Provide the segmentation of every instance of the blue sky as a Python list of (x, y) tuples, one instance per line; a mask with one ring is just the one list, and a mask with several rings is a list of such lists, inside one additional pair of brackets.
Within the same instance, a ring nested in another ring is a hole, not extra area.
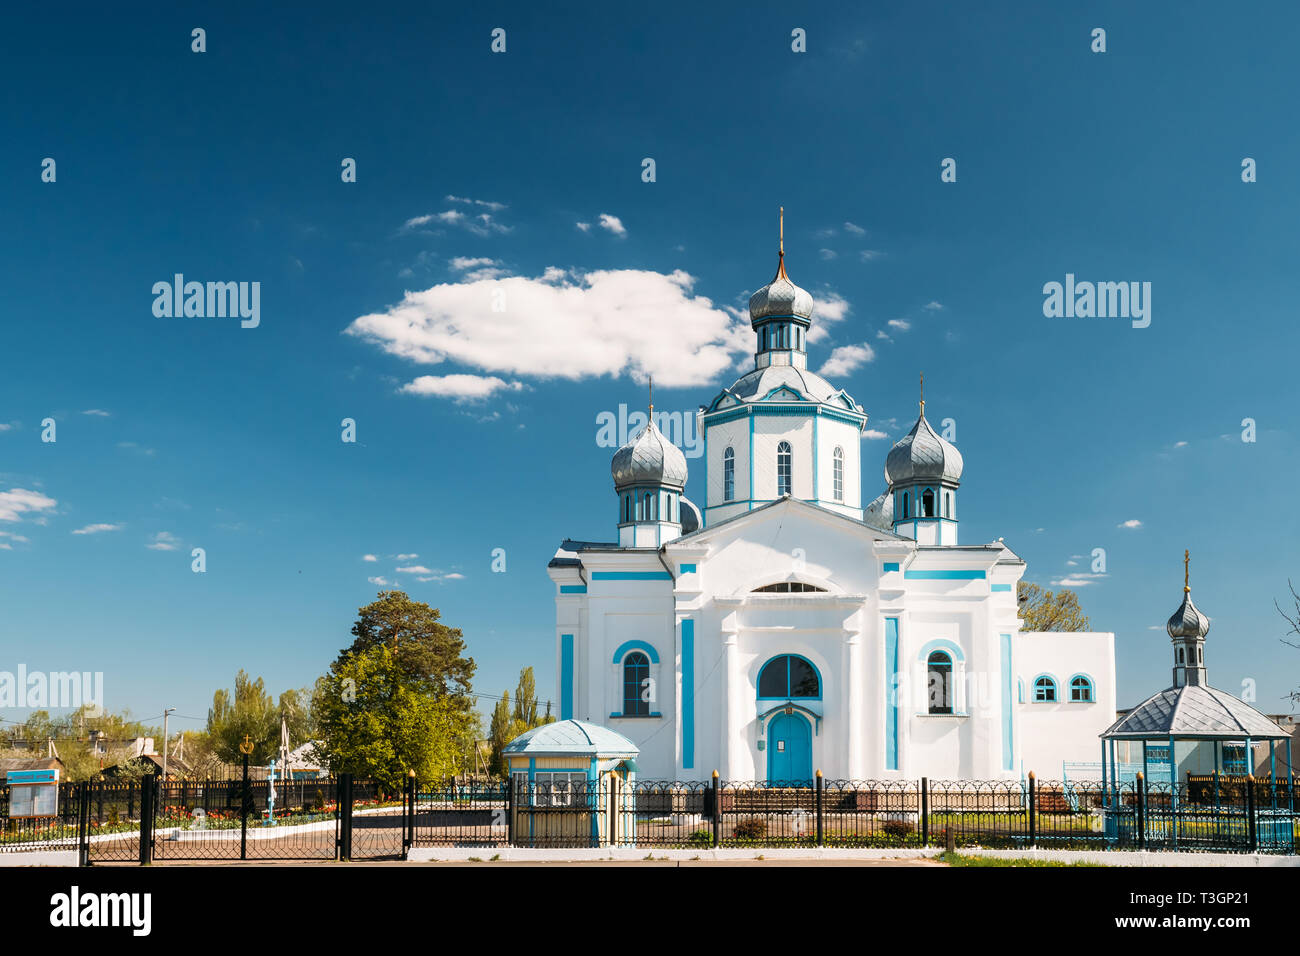
[[(955, 4), (821, 5), (806, 14), (786, 4), (529, 7), (368, 9), (315, 3), (266, 12), (153, 4), (126, 15), (91, 5), (66, 18), (15, 10), (1, 43), (4, 303), (0, 389), (0, 670), (103, 670), (109, 707), (199, 717), (241, 666), (276, 690), (310, 683), (349, 641), (348, 626), (384, 577), (464, 629), (484, 693), (513, 687), (520, 666), (535, 665), (543, 696), (553, 694), (553, 600), (544, 565), (562, 537), (609, 539), (617, 513), (596, 414), (644, 403), (646, 374), (654, 374), (659, 409), (692, 410), (737, 376), (746, 360), (736, 312), (775, 269), (776, 207), (785, 205), (788, 271), (825, 304), (810, 365), (855, 346), (834, 376), (871, 415), (863, 468), (872, 478), (914, 417), (921, 370), (931, 419), (954, 418), (963, 456), (962, 541), (1006, 540), (1041, 584), (1074, 580), (1095, 628), (1116, 631), (1121, 705), (1167, 684), (1171, 651), (1161, 627), (1180, 599), (1182, 549), (1191, 548), (1194, 598), (1214, 622), (1206, 647), (1212, 681), (1233, 692), (1255, 679), (1261, 708), (1282, 711), (1300, 667), (1272, 603), (1299, 574), (1294, 306), (1299, 155), (1293, 58), (1300, 18), (1284, 3), (1236, 19), (1214, 4), (1022, 4), (972, 11)], [(1044, 318), (1042, 286), (1069, 273), (1083, 280), (1152, 282), (1152, 322)], [(260, 281), (262, 321), (154, 317), (152, 286), (178, 273), (202, 281)], [(493, 317), (484, 297), (500, 284), (518, 307)], [(422, 324), (384, 321), (407, 295)], [(1106, 548), (1107, 574), (1088, 578), (1091, 549)], [(190, 573), (190, 548), (206, 549), (208, 573)], [(207, 53), (189, 51), (194, 26), (207, 29)], [(1092, 28), (1107, 29), (1107, 53), (1090, 52)], [(342, 158), (357, 159), (357, 183), (340, 182)], [(1242, 158), (1258, 161), (1258, 183), (1241, 182)], [(358, 442), (340, 442), (342, 418), (357, 420)], [(940, 182), (942, 158), (957, 160), (957, 183)], [(793, 28), (807, 30), (807, 54), (790, 52)], [(489, 52), (492, 28), (506, 29), (506, 53)], [(490, 573), (492, 549), (506, 549), (507, 573)], [(57, 182), (40, 182), (42, 158), (57, 160)], [(57, 443), (39, 441), (45, 417), (57, 420)], [(655, 159), (657, 182), (641, 181), (642, 158)], [(1257, 421), (1257, 441), (1240, 440), (1245, 417)]]

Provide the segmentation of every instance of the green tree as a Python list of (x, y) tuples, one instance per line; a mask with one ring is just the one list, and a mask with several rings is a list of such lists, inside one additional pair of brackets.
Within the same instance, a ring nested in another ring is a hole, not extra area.
[(504, 765), (502, 751), (505, 745), (512, 738), (509, 736), (512, 722), (509, 700), (509, 692), (507, 689), (494, 708), (489, 729), (489, 741), (490, 753), (489, 768), (491, 773), (498, 775), (504, 773)]
[(515, 720), (521, 722), (529, 729), (537, 725), (537, 701), (533, 667), (529, 666), (521, 670), (515, 694), (515, 702), (512, 715)]
[(1031, 632), (1074, 632), (1091, 630), (1089, 618), (1083, 613), (1075, 592), (1066, 588), (1053, 592), (1036, 584), (1020, 581), (1017, 587), (1017, 595), (1023, 630)]
[(440, 611), (424, 603), (411, 600), (403, 591), (379, 591), (376, 601), (359, 609), (358, 618), (351, 631), (355, 639), (352, 645), (340, 653), (339, 660), (381, 645), (387, 647), (408, 674), (427, 682), (437, 698), (451, 697), (453, 708), (471, 709), (470, 684), (475, 668), (473, 659), (465, 656), (466, 646), (460, 629), (450, 628), (440, 622)]
[(315, 749), (331, 770), (373, 778), (395, 792), (412, 769), (420, 780), (434, 781), (455, 774), (458, 752), (458, 739), (464, 732), (464, 717), (454, 708), (451, 696), (437, 697), (430, 693), (427, 683), (411, 676), (408, 668), (388, 646), (380, 645), (345, 654), (318, 683), (313, 705), (322, 740)]
[(246, 735), (254, 748), (249, 758), (251, 764), (263, 764), (275, 757), (279, 746), (279, 710), (269, 694), (265, 690), (263, 679), (251, 680), (241, 668), (236, 677), (233, 696), (224, 689), (217, 689), (207, 720), (207, 731), (215, 754), (225, 763), (238, 764), (242, 762), (243, 756), (239, 748)]

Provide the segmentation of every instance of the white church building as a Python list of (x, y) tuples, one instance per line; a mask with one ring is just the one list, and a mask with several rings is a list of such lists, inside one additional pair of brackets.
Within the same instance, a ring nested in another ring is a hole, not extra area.
[(807, 781), (819, 768), (828, 779), (1015, 779), (1032, 770), (1042, 778), (1059, 778), (1064, 761), (1097, 761), (1100, 734), (1116, 720), (1114, 638), (1112, 633), (1028, 633), (1021, 630), (1015, 589), (1026, 563), (1000, 541), (968, 544), (958, 541), (963, 456), (921, 415), (885, 458), (885, 492), (864, 502), (861, 434), (868, 416), (852, 396), (808, 369), (806, 345), (815, 302), (786, 275), (783, 249), (775, 278), (750, 298), (756, 366), (700, 409), (705, 471), (702, 503), (686, 499), (687, 461), (653, 421), (616, 452), (612, 462), (617, 537), (607, 542), (565, 540), (547, 567), (555, 586), (559, 716), (609, 726), (639, 746), (638, 775), (645, 780), (706, 780), (716, 769), (724, 780)]

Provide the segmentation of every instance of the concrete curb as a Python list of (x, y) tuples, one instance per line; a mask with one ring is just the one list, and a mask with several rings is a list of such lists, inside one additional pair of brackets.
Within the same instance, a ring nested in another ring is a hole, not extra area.
[[(547, 849), (504, 847), (413, 847), (409, 852), (408, 862), (463, 862), (468, 860), (525, 862), (642, 861), (654, 860), (751, 861), (759, 857), (769, 861), (796, 860), (874, 861), (892, 859), (936, 858), (942, 851), (938, 849), (766, 848), (677, 849), (661, 848), (601, 848)], [(959, 854), (1014, 859), (1096, 863), (1116, 867), (1300, 867), (1300, 857), (1251, 854), (1107, 851), (1078, 851), (1043, 849), (1009, 850), (974, 848), (959, 848)]]
[(8, 852), (0, 853), (0, 866), (33, 866), (74, 867), (78, 866), (78, 853), (76, 849), (70, 850), (43, 850)]

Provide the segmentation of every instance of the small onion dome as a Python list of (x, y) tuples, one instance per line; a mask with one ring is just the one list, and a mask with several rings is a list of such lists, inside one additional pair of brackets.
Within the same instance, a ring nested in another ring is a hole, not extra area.
[(886, 492), (871, 501), (865, 508), (863, 522), (880, 530), (893, 531), (893, 496)]
[(1210, 627), (1210, 620), (1196, 608), (1190, 597), (1190, 590), (1185, 588), (1184, 598), (1180, 607), (1167, 622), (1167, 631), (1172, 639), (1199, 638), (1204, 638)]
[(755, 292), (751, 297), (749, 306), (752, 322), (756, 323), (768, 317), (794, 316), (810, 322), (814, 309), (814, 301), (810, 293), (794, 284), (786, 274), (782, 252), (777, 273), (772, 281)]
[(959, 482), (964, 466), (963, 458), (957, 448), (934, 431), (922, 412), (912, 430), (893, 446), (887, 457), (884, 477), (891, 487), (897, 484), (915, 481), (940, 481)]
[(685, 455), (660, 432), (652, 418), (643, 430), (615, 453), (610, 467), (616, 491), (635, 485), (660, 485), (672, 487), (679, 490), (685, 487), (688, 474)]

